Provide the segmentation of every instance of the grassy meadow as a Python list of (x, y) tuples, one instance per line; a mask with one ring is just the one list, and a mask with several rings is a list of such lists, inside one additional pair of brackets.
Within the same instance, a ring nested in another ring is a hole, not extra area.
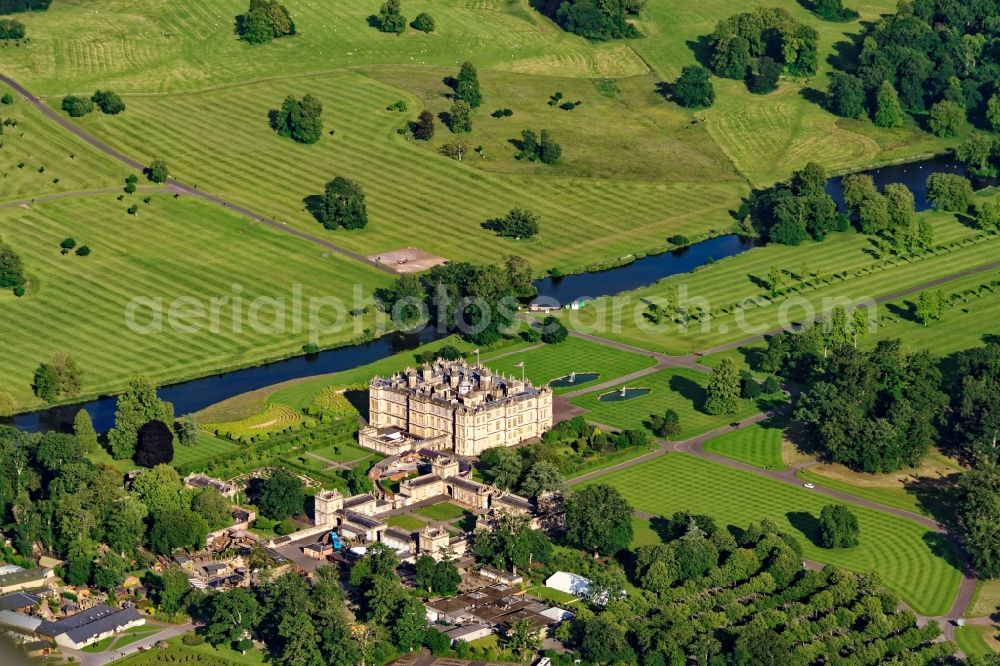
[(760, 411), (760, 406), (753, 401), (741, 399), (739, 411), (735, 414), (710, 415), (702, 411), (707, 394), (705, 389), (709, 375), (694, 370), (679, 368), (659, 371), (632, 382), (628, 388), (652, 388), (648, 394), (619, 402), (600, 402), (599, 397), (616, 389), (598, 391), (571, 399), (571, 403), (588, 410), (585, 416), (589, 420), (623, 429), (647, 428), (646, 423), (652, 414), (662, 415), (667, 409), (674, 409), (680, 417), (681, 433), (674, 439), (681, 440), (724, 426), (752, 415)]
[(525, 375), (533, 383), (542, 384), (567, 375), (572, 372), (583, 373), (598, 373), (599, 377), (592, 381), (576, 383), (571, 386), (553, 388), (555, 394), (573, 391), (629, 374), (655, 364), (654, 358), (605, 346), (579, 338), (569, 337), (564, 342), (554, 345), (544, 345), (513, 353), (503, 350), (497, 353), (501, 356), (493, 361), (489, 355), (483, 355), (482, 362), (494, 371), (516, 376), (522, 371), (514, 365), (523, 362)]
[(704, 443), (703, 448), (707, 451), (732, 458), (764, 469), (775, 470), (785, 469), (786, 465), (782, 458), (781, 449), (787, 419), (772, 419), (767, 421), (748, 425), (732, 432), (710, 440)]
[[(757, 248), (687, 274), (674, 276), (616, 298), (600, 298), (577, 311), (561, 312), (567, 324), (620, 342), (674, 354), (704, 350), (772, 330), (786, 324), (803, 321), (808, 314), (823, 315), (838, 304), (852, 304), (882, 297), (922, 283), (994, 262), (998, 237), (967, 226), (946, 213), (923, 213), (935, 229), (935, 251), (910, 259), (880, 258), (873, 239), (853, 232), (835, 233), (822, 242), (807, 242), (797, 247), (774, 245)], [(669, 289), (676, 289), (693, 309), (703, 304), (711, 309), (711, 320), (691, 322), (687, 331), (680, 331), (677, 323), (662, 322), (656, 326), (642, 318), (647, 302), (662, 300)], [(785, 276), (784, 293), (776, 298), (770, 297), (767, 279), (771, 266), (780, 269)], [(977, 285), (994, 279), (988, 272), (969, 279)], [(978, 330), (990, 325), (987, 319)], [(947, 292), (950, 285), (939, 287)]]
[[(0, 333), (6, 353), (0, 368), (0, 389), (10, 391), (22, 407), (38, 404), (30, 390), (35, 367), (59, 350), (73, 355), (83, 372), (83, 394), (114, 391), (131, 375), (144, 374), (161, 383), (299, 353), (309, 337), (309, 296), (337, 296), (350, 307), (354, 285), (363, 285), (365, 295), (390, 278), (370, 268), (324, 252), (320, 248), (193, 199), (155, 195), (147, 206), (137, 194), (118, 203), (113, 195), (96, 195), (0, 211), (0, 234), (21, 256), (31, 283), (27, 295), (19, 300), (8, 291), (0, 295)], [(352, 320), (350, 316), (340, 330), (319, 334), (322, 346), (348, 342), (372, 324), (367, 316)], [(234, 325), (232, 304), (218, 308), (218, 332), (212, 332), (210, 298), (233, 297), (236, 284), (242, 299), (242, 326)], [(181, 315), (199, 303), (206, 315), (194, 322), (199, 330), (184, 332), (191, 321), (179, 315), (178, 326), (171, 325), (168, 308), (179, 297), (191, 302), (175, 310)], [(133, 328), (126, 323), (128, 303), (136, 298), (162, 299), (162, 326), (155, 327), (151, 307), (136, 308)], [(285, 300), (286, 316), (279, 320), (274, 307), (262, 302), (255, 326), (247, 318), (253, 300), (259, 296)], [(291, 305), (293, 286), (299, 284), (304, 302), (301, 332), (293, 328)], [(91, 256), (61, 255), (59, 244), (67, 236), (92, 248)], [(141, 207), (137, 216), (129, 216), (125, 209), (134, 201)], [(320, 321), (332, 321), (332, 309), (321, 311)], [(285, 323), (284, 331), (274, 324), (277, 320)]]
[(803, 547), (806, 558), (859, 571), (875, 569), (881, 573), (887, 586), (896, 592), (919, 614), (938, 615), (947, 612), (957, 591), (960, 579), (955, 550), (943, 535), (934, 534), (912, 521), (861, 508), (852, 508), (860, 523), (862, 543), (856, 548), (827, 550), (816, 545), (819, 512), (830, 500), (803, 489), (757, 477), (684, 454), (671, 453), (638, 466), (610, 473), (598, 481), (618, 488), (638, 510), (664, 516), (683, 510), (713, 515), (720, 525), (734, 525), (741, 528), (766, 516), (794, 535)]

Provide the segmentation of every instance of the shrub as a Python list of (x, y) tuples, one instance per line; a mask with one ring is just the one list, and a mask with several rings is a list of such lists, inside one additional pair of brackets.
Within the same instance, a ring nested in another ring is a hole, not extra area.
[(415, 29), (426, 33), (430, 33), (434, 31), (436, 27), (434, 19), (427, 12), (422, 12), (416, 17), (410, 25)]
[(14, 102), (14, 96), (9, 92), (5, 92), (0, 99), (0, 104), (7, 105), (12, 105)]
[(91, 255), (91, 248), (86, 245), (82, 245), (76, 249), (75, 254), (79, 256), (84, 257)]
[(387, 106), (386, 109), (387, 111), (406, 112), (407, 108), (405, 101), (401, 100), (397, 100), (397, 101)]
[(67, 95), (62, 101), (61, 108), (72, 117), (82, 117), (88, 114), (93, 110), (94, 106), (93, 102), (87, 98), (83, 98), (71, 95)]
[(115, 115), (125, 111), (125, 104), (118, 94), (108, 90), (97, 90), (91, 98), (91, 101), (95, 103), (102, 112), (106, 114)]
[(690, 239), (686, 236), (678, 234), (669, 237), (667, 240), (670, 244), (677, 246), (685, 246), (690, 244)]
[(511, 117), (513, 115), (513, 111), (508, 108), (503, 108), (493, 111), (491, 114), (492, 117), (497, 118)]
[(67, 254), (71, 250), (76, 247), (77, 243), (74, 238), (66, 238), (59, 244), (62, 250), (62, 254)]
[(204, 636), (193, 631), (189, 631), (184, 633), (181, 639), (183, 644), (189, 646), (197, 646), (203, 644), (205, 640)]
[(541, 341), (541, 332), (533, 326), (530, 326), (522, 331), (521, 331), (520, 335), (525, 342), (532, 343), (536, 343)]

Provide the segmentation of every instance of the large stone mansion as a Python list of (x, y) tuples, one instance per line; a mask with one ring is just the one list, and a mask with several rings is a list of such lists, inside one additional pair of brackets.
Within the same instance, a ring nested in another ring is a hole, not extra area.
[(446, 450), (460, 456), (477, 456), (486, 449), (499, 446), (512, 446), (541, 435), (552, 426), (552, 391), (548, 386), (536, 387), (524, 380), (495, 375), (482, 365), (472, 366), (463, 361), (447, 361), (439, 359), (432, 364), (426, 364), (418, 371), (411, 368), (386, 378), (376, 377), (370, 381), (370, 426), (362, 430), (359, 437), (360, 445), (387, 455), (396, 455), (419, 449)]

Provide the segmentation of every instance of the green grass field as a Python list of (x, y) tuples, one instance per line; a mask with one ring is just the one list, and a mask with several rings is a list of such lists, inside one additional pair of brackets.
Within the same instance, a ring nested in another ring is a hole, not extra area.
[(682, 368), (678, 369), (662, 370), (632, 382), (630, 388), (652, 388), (650, 394), (620, 402), (599, 402), (599, 396), (608, 392), (603, 390), (573, 398), (570, 403), (588, 410), (585, 416), (589, 420), (620, 428), (642, 428), (653, 413), (661, 415), (668, 409), (674, 409), (680, 416), (681, 432), (675, 439), (682, 440), (745, 418), (759, 411), (759, 407), (749, 400), (742, 400), (738, 413), (713, 416), (701, 411), (706, 397), (705, 387), (709, 375), (695, 371)]
[(795, 535), (803, 547), (807, 558), (860, 571), (874, 568), (882, 574), (885, 582), (920, 614), (935, 615), (946, 613), (956, 593), (960, 578), (954, 547), (943, 536), (934, 534), (914, 522), (861, 508), (853, 508), (861, 527), (861, 545), (851, 550), (826, 550), (815, 545), (819, 511), (828, 500), (804, 490), (727, 468), (684, 454), (668, 454), (646, 464), (609, 474), (598, 481), (617, 487), (637, 509), (660, 515), (669, 515), (676, 511), (687, 510), (713, 515), (721, 524), (744, 527), (749, 523), (767, 517)]
[(426, 506), (416, 509), (414, 512), (435, 521), (452, 521), (462, 517), (467, 513), (467, 510), (458, 505), (447, 502), (440, 503)]
[[(0, 210), (0, 233), (22, 258), (30, 281), (28, 295), (18, 300), (9, 291), (0, 295), (0, 309), (7, 313), (3, 330), (5, 358), (0, 367), (0, 388), (11, 392), (21, 407), (39, 404), (30, 394), (34, 369), (58, 350), (72, 354), (83, 371), (83, 393), (90, 394), (118, 390), (129, 376), (142, 373), (161, 383), (299, 353), (309, 337), (309, 297), (338, 296), (351, 308), (354, 284), (363, 285), (366, 294), (390, 278), (363, 265), (321, 252), (320, 248), (193, 199), (154, 196), (150, 205), (142, 204), (137, 196), (118, 203), (112, 194), (48, 202), (28, 208)], [(347, 317), (340, 330), (318, 333), (321, 345), (344, 343), (359, 336), (368, 318), (351, 319)], [(93, 248), (91, 256), (60, 255), (59, 243), (68, 236)], [(260, 300), (257, 319), (248, 318), (255, 298), (284, 299), (285, 317), (275, 317), (279, 307)], [(300, 285), (304, 308), (297, 332), (291, 307), (295, 285)], [(333, 324), (333, 310), (327, 307), (317, 319), (321, 323)], [(131, 328), (127, 320), (128, 307), (136, 298), (138, 303)], [(139, 202), (139, 216), (128, 216), (125, 210), (132, 201)], [(234, 284), (243, 301), (233, 318)], [(184, 312), (202, 311), (201, 319), (186, 319)], [(216, 324), (212, 320), (212, 297), (218, 299)]]
[(968, 610), (966, 616), (969, 617), (979, 617), (992, 615), (1000, 610), (1000, 579), (990, 579), (988, 580), (980, 580), (977, 586), (973, 601)]
[[(989, 235), (960, 223), (951, 214), (923, 213), (934, 227), (936, 252), (908, 260), (874, 258), (872, 239), (852, 232), (834, 234), (822, 242), (809, 242), (797, 247), (770, 245), (719, 261), (693, 273), (669, 277), (655, 285), (630, 292), (617, 298), (599, 298), (580, 310), (560, 313), (570, 327), (583, 327), (603, 337), (649, 349), (678, 354), (711, 348), (829, 312), (837, 304), (863, 303), (921, 283), (994, 262), (998, 237)], [(645, 301), (663, 299), (668, 289), (677, 289), (690, 309), (711, 308), (712, 317), (700, 322), (692, 321), (685, 332), (675, 323), (652, 324), (632, 313), (646, 311)], [(772, 301), (764, 282), (772, 265), (785, 273), (785, 289), (795, 288)], [(798, 278), (804, 263), (808, 276), (804, 282)]]
[(371, 451), (367, 451), (358, 447), (347, 441), (341, 441), (310, 452), (327, 460), (332, 460), (342, 462), (352, 462), (375, 455)]
[(784, 428), (787, 422), (779, 419), (772, 420), (745, 426), (738, 430), (707, 441), (703, 446), (706, 451), (729, 457), (764, 469), (779, 470), (787, 468), (782, 459), (781, 450)]
[[(17, 125), (4, 127), (0, 137), (0, 202), (87, 190), (120, 187), (129, 171), (126, 167), (92, 149), (89, 145), (62, 129), (17, 95), (14, 104), (0, 106), (0, 118), (16, 121)], [(0, 84), (0, 95), (9, 91)]]
[(591, 381), (570, 386), (554, 388), (554, 393), (559, 394), (607, 381), (656, 364), (654, 358), (605, 346), (579, 338), (570, 337), (558, 345), (545, 345), (517, 353), (501, 350), (502, 357), (492, 361), (489, 355), (482, 356), (482, 362), (493, 370), (516, 376), (522, 371), (514, 365), (523, 362), (525, 375), (528, 379), (537, 384), (545, 383), (568, 375), (572, 372), (596, 372), (600, 377)]
[(408, 515), (395, 515), (386, 519), (386, 524), (403, 529), (413, 531), (421, 529), (426, 523), (418, 519)]
[[(992, 637), (1000, 633), (996, 626), (966, 626), (955, 629), (954, 639), (959, 648), (969, 657), (984, 657), (994, 652), (996, 648), (992, 647), (988, 641)], [(993, 643), (997, 645), (997, 640), (993, 637)]]
[[(606, 165), (606, 155), (619, 149), (610, 142), (603, 150), (567, 111), (544, 124), (561, 133), (564, 160), (556, 167), (516, 162), (506, 141), (517, 138), (527, 125), (516, 116), (503, 122), (489, 117), (489, 108), (477, 110), (475, 126), (496, 126), (497, 139), (507, 150), (488, 153), (490, 160), (513, 173), (494, 173), (478, 167), (481, 158), (472, 154), (459, 163), (397, 135), (395, 130), (416, 117), (421, 104), (415, 95), (353, 70), (315, 77), (268, 81), (180, 95), (126, 95), (127, 112), (110, 119), (94, 116), (83, 119), (82, 126), (143, 161), (164, 157), (177, 178), (367, 255), (413, 245), (446, 258), (490, 262), (509, 254), (521, 255), (540, 270), (556, 266), (568, 270), (663, 246), (671, 233), (695, 235), (732, 226), (728, 211), (748, 189), (721, 160), (708, 159), (700, 177), (674, 175), (672, 179), (611, 177), (617, 164)], [(326, 232), (305, 208), (304, 198), (322, 193), (324, 184), (338, 174), (359, 182), (365, 188), (369, 222), (365, 230)], [(337, 132), (308, 147), (277, 136), (267, 125), (267, 111), (278, 106), (286, 95), (312, 93), (324, 103), (324, 126)], [(528, 208), (541, 216), (542, 231), (531, 241), (504, 240), (480, 226), (485, 220), (504, 214), (514, 205)], [(669, 132), (653, 131), (650, 118), (638, 112), (630, 114), (635, 141), (663, 142), (668, 150), (695, 150), (671, 139), (671, 132), (686, 132), (684, 124)], [(558, 82), (538, 82), (530, 77), (520, 85), (532, 86), (533, 103), (543, 106)], [(386, 106), (402, 98), (412, 110), (405, 114), (387, 111)], [(617, 112), (618, 105), (605, 99), (597, 112), (606, 116)], [(630, 173), (647, 171), (647, 159), (631, 159)], [(507, 104), (499, 92), (494, 97), (495, 104)], [(657, 156), (671, 162), (692, 160)], [(449, 132), (439, 125), (437, 133), (443, 137)], [(438, 82), (447, 70), (437, 70)]]
[(174, 456), (172, 464), (179, 466), (201, 463), (210, 463), (218, 456), (230, 453), (238, 449), (239, 445), (204, 432), (198, 432), (195, 444), (188, 446), (176, 444), (174, 448)]

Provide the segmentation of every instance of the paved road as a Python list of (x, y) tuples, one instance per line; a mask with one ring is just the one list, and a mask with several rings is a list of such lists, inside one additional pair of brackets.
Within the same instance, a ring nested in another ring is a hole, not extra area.
[[(287, 224), (262, 215), (215, 195), (200, 190), (170, 177), (168, 181), (169, 190), (175, 193), (193, 196), (220, 206), (260, 223), (320, 246), (338, 254), (371, 266), (381, 271), (395, 275), (396, 271), (389, 266), (370, 259), (365, 256), (337, 245), (327, 240), (289, 226)], [(13, 89), (42, 113), (63, 128), (106, 155), (141, 173), (148, 166), (119, 151), (84, 130), (54, 110), (47, 104), (10, 77), (0, 74), (0, 80)]]

